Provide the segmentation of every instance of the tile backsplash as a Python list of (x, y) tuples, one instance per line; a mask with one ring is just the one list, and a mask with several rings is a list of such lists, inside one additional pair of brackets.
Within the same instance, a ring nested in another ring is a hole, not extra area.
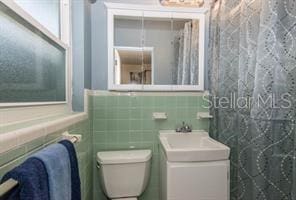
[[(208, 119), (197, 119), (197, 112), (208, 112), (207, 102), (201, 93), (150, 93), (128, 93), (106, 92), (96, 92), (91, 99), (90, 112), (92, 119), (94, 154), (94, 160), (98, 151), (129, 149), (141, 149), (145, 148), (153, 150), (152, 169), (150, 182), (147, 189), (140, 199), (145, 200), (159, 200), (159, 173), (158, 166), (159, 152), (158, 139), (157, 135), (159, 130), (163, 130), (174, 129), (184, 121), (192, 125), (193, 129), (204, 130), (208, 131), (209, 123)], [(94, 199), (106, 199), (100, 190), (98, 172), (95, 168), (94, 179)], [(152, 116), (152, 112), (165, 112), (168, 116), (166, 120), (154, 120)]]

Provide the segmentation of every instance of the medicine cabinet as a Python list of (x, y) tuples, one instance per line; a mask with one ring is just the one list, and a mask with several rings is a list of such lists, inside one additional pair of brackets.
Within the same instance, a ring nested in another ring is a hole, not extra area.
[(207, 9), (203, 8), (197, 8), (193, 9), (185, 8), (169, 8), (158, 6), (139, 6), (131, 4), (105, 3), (108, 13), (108, 90), (131, 91), (204, 91), (205, 41), (205, 22)]

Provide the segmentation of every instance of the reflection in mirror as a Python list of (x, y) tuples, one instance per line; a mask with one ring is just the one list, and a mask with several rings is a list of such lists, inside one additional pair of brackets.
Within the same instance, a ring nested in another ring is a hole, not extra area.
[[(114, 46), (120, 48), (115, 48), (114, 56), (115, 64), (114, 76), (115, 78), (115, 84), (137, 84), (160, 85), (199, 85), (198, 75), (199, 67), (199, 20), (193, 19), (175, 19), (167, 18), (145, 17), (128, 17), (116, 16), (114, 23)], [(152, 49), (143, 51), (141, 50), (148, 47)]]
[(114, 20), (114, 46), (138, 47), (142, 47), (142, 39), (143, 35), (142, 30), (142, 17), (132, 17), (120, 16), (116, 16)]
[(199, 50), (198, 52), (199, 44), (199, 20), (181, 19), (153, 18), (145, 18), (144, 25), (145, 41), (145, 45), (154, 47), (155, 55), (155, 67), (153, 72), (155, 77), (154, 82), (155, 85), (198, 85), (198, 77), (199, 63), (198, 58)]
[(185, 23), (184, 28), (180, 30), (175, 39), (174, 46), (175, 44), (175, 52), (177, 61), (175, 65), (175, 69), (173, 75), (173, 80), (174, 84), (181, 85), (198, 85), (198, 79), (199, 61), (198, 57), (199, 53), (199, 25), (198, 20), (192, 20)]
[(116, 84), (149, 84), (149, 85), (153, 84), (153, 80), (151, 72), (153, 68), (153, 48), (145, 47), (146, 48), (128, 47), (114, 47), (114, 62), (115, 80)]

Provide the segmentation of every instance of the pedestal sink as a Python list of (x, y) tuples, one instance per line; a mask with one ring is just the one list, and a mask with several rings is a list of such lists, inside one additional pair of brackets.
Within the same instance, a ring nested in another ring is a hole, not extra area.
[(208, 132), (196, 130), (189, 133), (178, 133), (173, 130), (159, 131), (160, 151), (161, 190), (161, 200), (229, 200), (229, 160), (230, 148), (223, 144), (209, 137)]

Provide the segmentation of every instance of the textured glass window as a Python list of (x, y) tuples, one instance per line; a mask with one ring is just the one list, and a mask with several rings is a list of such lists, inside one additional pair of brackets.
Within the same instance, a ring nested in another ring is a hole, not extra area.
[(60, 37), (60, 0), (15, 0), (16, 3), (33, 17), (40, 23), (50, 31), (58, 37)]
[(66, 99), (66, 73), (66, 54), (65, 50), (18, 16), (13, 12), (0, 3), (0, 103), (36, 102), (65, 101)]

